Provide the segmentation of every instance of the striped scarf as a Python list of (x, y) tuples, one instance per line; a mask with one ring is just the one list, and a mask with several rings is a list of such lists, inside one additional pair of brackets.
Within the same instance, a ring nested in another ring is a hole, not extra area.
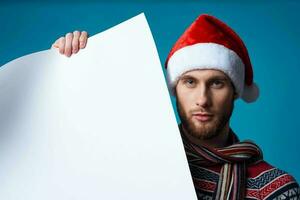
[[(193, 143), (187, 138), (183, 132), (182, 125), (179, 126), (184, 146), (189, 163), (193, 165), (202, 166), (222, 165), (218, 184), (216, 190), (214, 194), (214, 199), (220, 199), (225, 200), (229, 199), (236, 200), (245, 199), (246, 175), (246, 170), (247, 164), (253, 163), (262, 159), (263, 157), (262, 152), (256, 144), (249, 140), (239, 142), (239, 140), (235, 133), (230, 128), (229, 137), (231, 146), (220, 148), (215, 148), (207, 146), (199, 145)], [(195, 184), (196, 190), (201, 190), (201, 188), (197, 188)]]

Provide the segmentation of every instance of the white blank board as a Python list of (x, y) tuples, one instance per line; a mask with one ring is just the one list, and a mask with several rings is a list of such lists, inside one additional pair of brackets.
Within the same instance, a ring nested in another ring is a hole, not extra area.
[(154, 41), (144, 14), (135, 17), (90, 38), (86, 48), (70, 58), (59, 55), (58, 50), (46, 50), (22, 57), (8, 63), (0, 68), (0, 200), (111, 200), (124, 199), (137, 200), (196, 199), (195, 193), (184, 150)]

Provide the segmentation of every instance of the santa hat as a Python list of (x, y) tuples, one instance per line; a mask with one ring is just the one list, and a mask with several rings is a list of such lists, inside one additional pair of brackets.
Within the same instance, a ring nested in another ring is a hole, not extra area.
[(168, 84), (172, 92), (173, 91), (180, 76), (186, 72), (197, 69), (215, 69), (223, 71), (231, 80), (239, 97), (240, 97), (247, 102), (253, 102), (259, 97), (259, 91), (258, 87), (253, 80), (253, 71), (249, 56), (245, 45), (238, 35), (227, 25), (216, 18), (205, 14), (199, 16), (183, 34), (174, 45), (167, 58), (165, 65), (167, 72)]

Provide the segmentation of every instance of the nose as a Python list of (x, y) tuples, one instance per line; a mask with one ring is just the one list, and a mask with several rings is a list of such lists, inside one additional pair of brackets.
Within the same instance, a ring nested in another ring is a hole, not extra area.
[(197, 93), (196, 96), (196, 104), (198, 107), (202, 107), (205, 108), (211, 105), (211, 100), (209, 91), (205, 85), (201, 85), (203, 86), (200, 86), (196, 93)]

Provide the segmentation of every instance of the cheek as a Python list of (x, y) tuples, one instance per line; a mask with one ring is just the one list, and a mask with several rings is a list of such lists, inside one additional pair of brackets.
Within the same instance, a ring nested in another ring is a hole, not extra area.
[(180, 98), (180, 105), (182, 114), (184, 114), (188, 117), (189, 116), (191, 111), (196, 109), (194, 105), (195, 105), (193, 101), (193, 98), (190, 96), (182, 96), (184, 97)]
[(191, 110), (193, 100), (192, 99), (191, 93), (183, 91), (178, 91), (176, 97), (177, 95), (176, 99), (178, 104), (180, 104), (181, 112), (182, 110), (185, 114), (186, 113), (190, 110)]
[(233, 99), (233, 95), (231, 95), (227, 93), (228, 94), (220, 94), (215, 96), (214, 100), (214, 104), (217, 108), (218, 106), (218, 110), (225, 110), (229, 109)]

